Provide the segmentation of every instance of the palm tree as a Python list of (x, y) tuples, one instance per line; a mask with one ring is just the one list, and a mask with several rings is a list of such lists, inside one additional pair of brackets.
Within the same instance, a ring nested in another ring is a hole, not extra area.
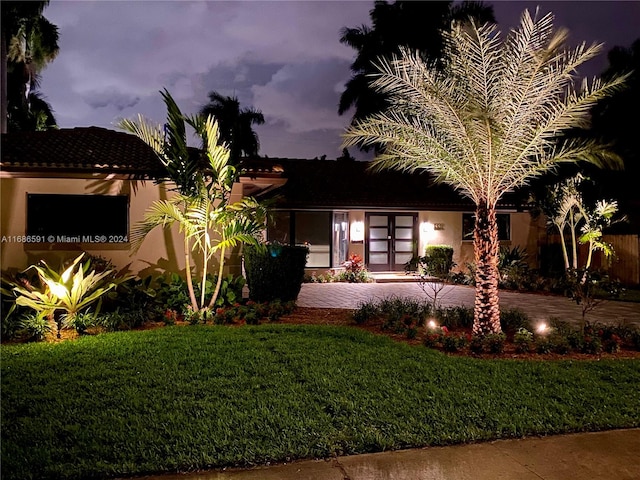
[(510, 31), (503, 43), (493, 24), (457, 26), (445, 35), (446, 63), (442, 71), (427, 64), (419, 53), (403, 49), (393, 60), (380, 59), (373, 88), (388, 96), (390, 105), (385, 111), (357, 122), (346, 130), (344, 146), (382, 143), (385, 151), (373, 161), (373, 169), (426, 170), (475, 202), (474, 252), (476, 264), (476, 288), (473, 333), (483, 335), (500, 331), (497, 269), (499, 246), (496, 219), (496, 205), (505, 192), (512, 191), (564, 162), (583, 160), (600, 163), (608, 159), (603, 148), (592, 140), (568, 139), (561, 141), (564, 130), (588, 125), (590, 108), (600, 99), (618, 89), (625, 77), (616, 77), (604, 83), (596, 79), (590, 87), (584, 81), (580, 91), (575, 91), (573, 84), (575, 68), (599, 52), (600, 45), (580, 46), (571, 51), (564, 49), (567, 31), (553, 31), (553, 16), (549, 14), (538, 20), (525, 11), (518, 28)]
[(206, 116), (210, 115), (215, 117), (219, 126), (221, 140), (230, 147), (231, 161), (233, 165), (238, 165), (240, 157), (258, 156), (259, 148), (259, 138), (251, 126), (256, 125), (261, 125), (265, 122), (263, 114), (258, 110), (251, 108), (241, 108), (237, 97), (229, 97), (213, 91), (208, 94), (210, 101), (200, 110), (200, 114)]
[[(382, 93), (371, 88), (368, 76), (375, 73), (375, 61), (382, 56), (387, 57), (398, 53), (401, 46), (419, 50), (425, 62), (440, 61), (444, 53), (443, 32), (448, 30), (453, 20), (465, 20), (470, 17), (481, 23), (494, 22), (493, 8), (480, 2), (464, 2), (456, 6), (450, 1), (435, 1), (413, 2), (397, 1), (392, 4), (378, 0), (370, 13), (372, 27), (364, 25), (354, 28), (343, 28), (340, 41), (356, 50), (357, 55), (351, 67), (353, 74), (340, 98), (338, 112), (341, 116), (352, 107), (356, 107), (351, 123), (384, 110), (388, 104), (386, 98)], [(366, 145), (363, 150), (369, 150)]]
[[(56, 57), (59, 50), (58, 41), (58, 28), (48, 21), (42, 14), (49, 1), (1, 2), (2, 16), (2, 32), (1, 36), (2, 46), (2, 88), (1, 92), (2, 116), (2, 132), (6, 132), (8, 116), (13, 119), (13, 125), (20, 126), (23, 130), (31, 124), (23, 119), (31, 117), (42, 120), (33, 124), (41, 126), (55, 124), (54, 115), (49, 115), (51, 108), (36, 91), (37, 87), (37, 75)], [(36, 93), (36, 98), (32, 97), (32, 93)], [(42, 103), (47, 104), (44, 109)]]
[[(183, 234), (186, 277), (192, 310), (196, 312), (213, 307), (221, 289), (226, 250), (243, 243), (258, 244), (258, 238), (264, 227), (266, 212), (263, 206), (251, 198), (245, 197), (234, 203), (230, 202), (231, 191), (237, 176), (237, 170), (230, 162), (230, 152), (228, 147), (219, 144), (219, 130), (215, 118), (198, 116), (185, 117), (166, 89), (162, 94), (167, 110), (167, 121), (164, 128), (149, 122), (141, 116), (135, 121), (125, 119), (119, 123), (119, 127), (136, 135), (151, 147), (168, 171), (166, 180), (176, 183), (176, 193), (171, 199), (154, 202), (147, 211), (143, 220), (137, 224), (131, 236), (134, 251), (139, 248), (147, 234), (159, 226), (165, 228), (177, 225)], [(192, 251), (201, 253), (203, 266), (200, 301), (196, 299), (192, 274)], [(218, 273), (217, 282), (212, 296), (207, 304), (205, 297), (205, 286), (209, 263), (218, 254)], [(203, 141), (198, 155), (194, 155), (187, 146), (186, 125), (190, 126)]]

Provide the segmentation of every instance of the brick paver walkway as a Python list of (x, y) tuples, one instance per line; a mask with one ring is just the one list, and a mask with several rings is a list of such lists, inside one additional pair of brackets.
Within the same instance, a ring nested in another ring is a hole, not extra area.
[[(426, 300), (425, 294), (417, 283), (374, 283), (364, 284), (330, 283), (322, 284), (304, 283), (296, 304), (301, 307), (332, 308), (342, 308), (355, 309), (360, 304), (371, 300), (388, 298), (393, 296), (415, 298)], [(524, 311), (534, 321), (547, 320), (553, 316), (567, 321), (576, 322), (581, 321), (581, 308), (567, 298), (559, 296), (509, 292), (504, 291), (500, 293), (501, 308), (511, 308), (516, 307)], [(588, 322), (624, 323), (640, 323), (640, 303), (610, 301), (603, 303), (586, 316)], [(448, 285), (438, 294), (442, 306), (473, 306), (474, 298), (474, 288), (465, 286)]]

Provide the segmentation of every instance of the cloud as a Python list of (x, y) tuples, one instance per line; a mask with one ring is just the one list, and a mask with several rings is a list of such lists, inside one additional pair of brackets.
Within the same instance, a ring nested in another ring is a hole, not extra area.
[(114, 107), (117, 111), (122, 111), (127, 108), (131, 108), (137, 105), (140, 101), (140, 97), (136, 96), (135, 97), (112, 89), (106, 89), (108, 90), (90, 92), (83, 97), (86, 103), (93, 108), (104, 108), (110, 106)]
[(288, 131), (298, 133), (316, 130), (341, 129), (348, 123), (348, 119), (338, 116), (337, 111), (339, 95), (333, 86), (340, 81), (344, 84), (345, 74), (348, 69), (346, 61), (325, 60), (313, 63), (303, 63), (292, 65), (286, 65), (277, 72), (266, 85), (256, 86), (252, 88), (256, 107), (260, 108), (265, 115), (267, 122), (283, 124)]

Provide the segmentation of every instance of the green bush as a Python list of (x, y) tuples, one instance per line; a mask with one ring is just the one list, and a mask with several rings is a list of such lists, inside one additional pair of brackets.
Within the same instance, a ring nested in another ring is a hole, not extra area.
[(521, 353), (528, 353), (531, 351), (533, 344), (533, 333), (528, 330), (524, 328), (519, 328), (517, 332), (515, 333), (513, 341), (515, 346), (516, 352)]
[(21, 318), (19, 324), (21, 332), (29, 339), (35, 341), (43, 341), (47, 334), (51, 332), (53, 329), (52, 325), (48, 318), (40, 312), (25, 313)]
[(473, 325), (474, 316), (473, 309), (461, 306), (451, 306), (453, 307), (438, 308), (435, 313), (435, 317), (439, 320), (441, 325), (445, 326), (451, 329), (466, 328), (471, 328)]
[(490, 353), (495, 354), (499, 354), (503, 352), (506, 339), (505, 333), (499, 333), (497, 334), (492, 334), (486, 335), (483, 339), (486, 350)]
[(462, 350), (467, 346), (469, 342), (469, 338), (464, 334), (455, 334), (449, 333), (442, 336), (442, 346), (444, 351), (453, 353), (458, 352)]
[(272, 301), (279, 298), (282, 302), (295, 301), (300, 291), (302, 285), (307, 256), (309, 251), (307, 247), (278, 245), (269, 245), (258, 247), (246, 245), (244, 252), (245, 268), (249, 290), (249, 295), (252, 300), (259, 302)]
[(500, 319), (501, 327), (504, 332), (515, 332), (519, 329), (523, 328), (526, 329), (530, 329), (531, 327), (529, 318), (525, 312), (517, 308), (512, 308), (510, 309), (501, 310), (500, 315)]
[(363, 324), (374, 318), (380, 314), (378, 305), (372, 301), (368, 301), (360, 304), (353, 314), (354, 321), (358, 324)]
[(425, 256), (420, 259), (420, 263), (426, 275), (441, 278), (447, 277), (454, 265), (453, 258), (453, 247), (448, 245), (428, 245), (425, 249)]

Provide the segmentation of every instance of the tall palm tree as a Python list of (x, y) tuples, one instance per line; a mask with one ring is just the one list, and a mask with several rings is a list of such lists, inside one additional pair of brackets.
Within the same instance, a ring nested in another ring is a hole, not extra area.
[[(495, 21), (492, 7), (479, 2), (464, 2), (454, 6), (452, 1), (427, 1), (415, 2), (397, 1), (391, 4), (385, 1), (377, 1), (370, 13), (372, 27), (364, 25), (354, 28), (342, 28), (340, 42), (356, 49), (357, 55), (351, 67), (353, 74), (341, 96), (338, 109), (340, 116), (355, 106), (352, 123), (383, 110), (388, 105), (385, 97), (382, 93), (371, 88), (368, 76), (376, 72), (375, 63), (379, 57), (397, 54), (402, 46), (420, 51), (426, 62), (441, 61), (444, 51), (443, 32), (449, 29), (453, 20), (466, 20), (470, 17), (481, 23)], [(364, 150), (369, 150), (365, 145)]]
[[(51, 108), (36, 91), (37, 87), (37, 75), (58, 55), (58, 28), (43, 16), (43, 12), (50, 1), (22, 1), (0, 2), (2, 17), (2, 34), (0, 35), (2, 44), (2, 84), (0, 102), (2, 106), (2, 133), (7, 131), (8, 117), (15, 117), (11, 123), (24, 129), (29, 128), (30, 123), (25, 118), (45, 119), (33, 124), (43, 126), (55, 124)], [(35, 98), (30, 94), (36, 93)]]
[(237, 97), (225, 96), (213, 90), (208, 96), (211, 101), (201, 108), (200, 114), (206, 116), (211, 115), (217, 120), (220, 130), (220, 138), (230, 149), (232, 164), (238, 165), (240, 157), (257, 156), (260, 144), (258, 136), (253, 129), (253, 125), (262, 125), (265, 121), (261, 111), (251, 108), (241, 108)]
[(473, 332), (482, 335), (500, 331), (497, 269), (499, 245), (496, 218), (496, 204), (504, 194), (551, 170), (560, 163), (584, 160), (600, 163), (608, 159), (603, 148), (592, 140), (562, 139), (563, 131), (588, 125), (590, 108), (600, 99), (618, 89), (625, 77), (615, 77), (604, 83), (596, 79), (590, 87), (584, 82), (579, 92), (573, 86), (575, 68), (599, 52), (600, 45), (581, 45), (573, 50), (565, 50), (566, 30), (554, 32), (552, 14), (535, 19), (525, 10), (518, 28), (511, 31), (503, 42), (493, 24), (457, 26), (444, 36), (447, 62), (442, 70), (427, 64), (419, 53), (404, 49), (392, 60), (380, 59), (373, 88), (388, 96), (390, 106), (383, 112), (357, 122), (346, 130), (344, 146), (382, 143), (385, 151), (372, 162), (375, 169), (426, 170), (473, 201), (476, 205), (474, 237), (474, 252), (476, 264), (476, 288)]

